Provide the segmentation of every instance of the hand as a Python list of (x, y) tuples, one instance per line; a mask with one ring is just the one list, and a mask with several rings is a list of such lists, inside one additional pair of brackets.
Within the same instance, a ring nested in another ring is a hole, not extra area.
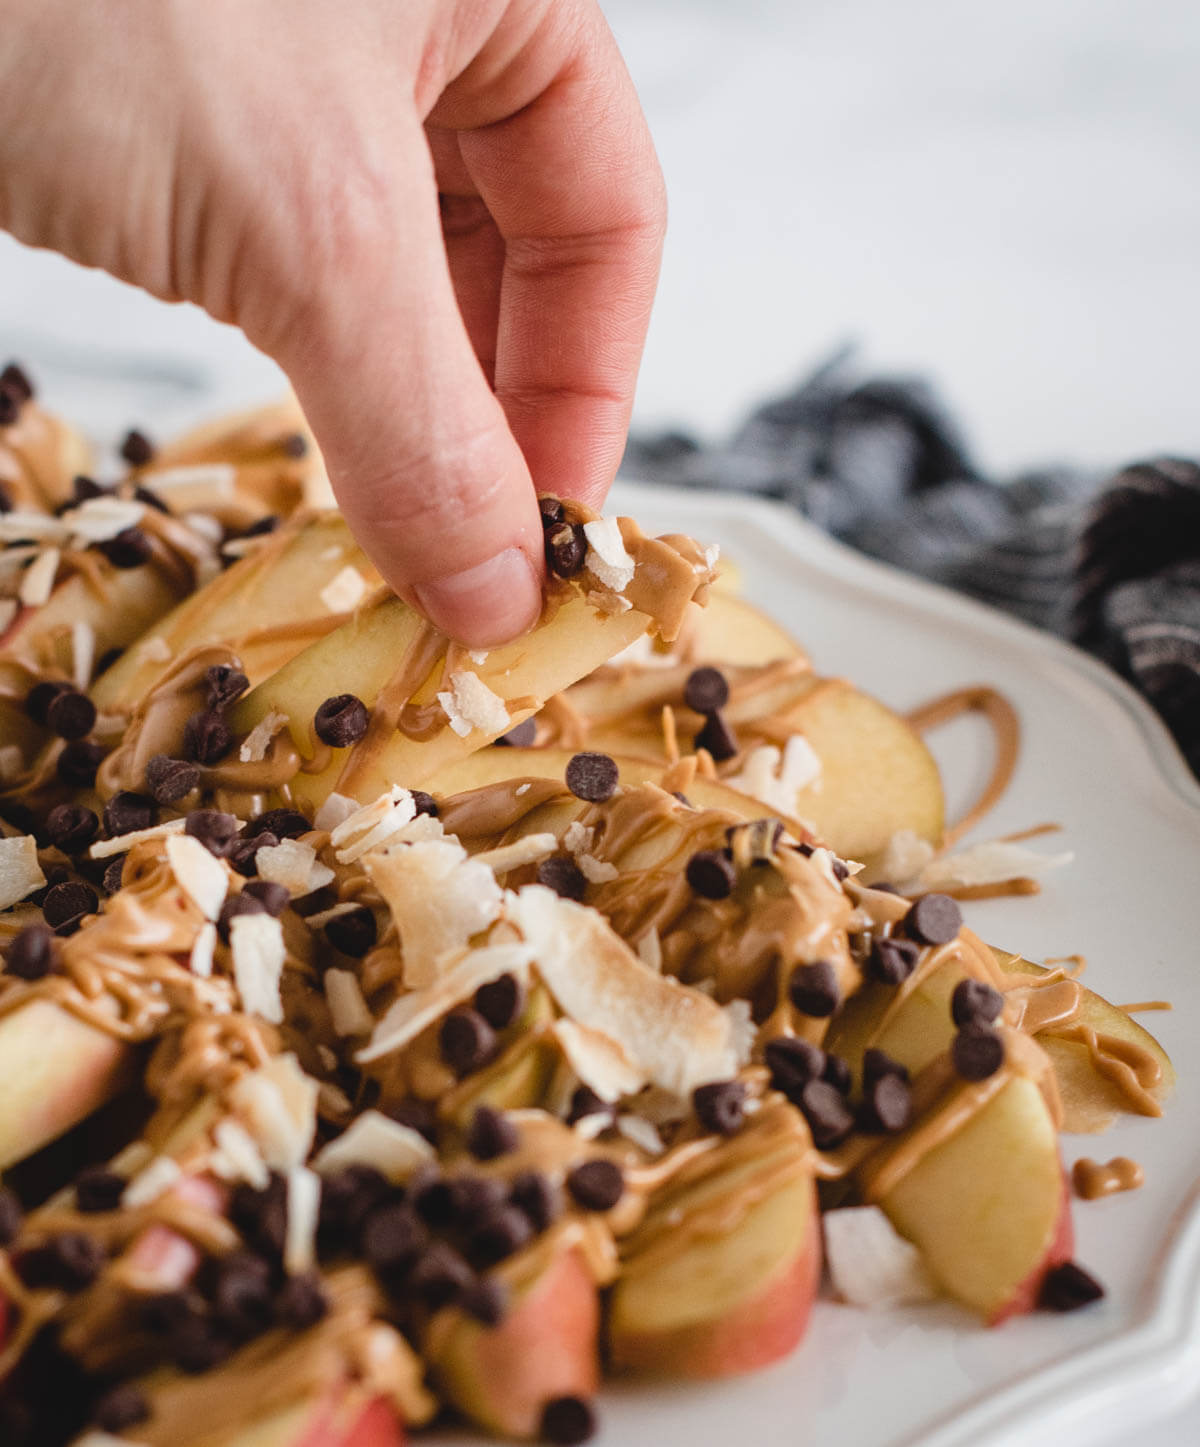
[(661, 250), (665, 208), (659, 170), (630, 79), (594, 0), (152, 0), (10, 0), (0, 55), (0, 225), (30, 244), (53, 248), (171, 300), (188, 300), (241, 329), (288, 372), (325, 455), (339, 500), (355, 533), (388, 581), (458, 639), (480, 647), (516, 635), (536, 618), (543, 562), (536, 489), (600, 502), (619, 463)]

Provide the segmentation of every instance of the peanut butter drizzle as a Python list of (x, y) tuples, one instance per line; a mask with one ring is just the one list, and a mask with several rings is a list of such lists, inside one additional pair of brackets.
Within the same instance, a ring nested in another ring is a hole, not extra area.
[(1020, 743), (1020, 723), (1016, 711), (1001, 693), (987, 686), (973, 686), (952, 692), (918, 707), (906, 716), (913, 729), (923, 733), (970, 712), (981, 713), (992, 727), (995, 743), (995, 752), (991, 775), (978, 799), (957, 822), (946, 830), (942, 847), (949, 847), (960, 839), (992, 809), (1009, 786), (1017, 763)]
[(1086, 1157), (1077, 1160), (1072, 1170), (1072, 1184), (1077, 1195), (1084, 1200), (1093, 1200), (1122, 1192), (1139, 1189), (1144, 1183), (1144, 1174), (1140, 1165), (1128, 1158), (1120, 1156), (1102, 1164)]

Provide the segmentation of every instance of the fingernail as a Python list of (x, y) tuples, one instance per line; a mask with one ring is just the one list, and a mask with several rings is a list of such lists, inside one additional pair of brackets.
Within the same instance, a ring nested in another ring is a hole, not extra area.
[(473, 567), (414, 587), (418, 607), (440, 628), (461, 643), (483, 647), (505, 642), (533, 626), (541, 607), (541, 588), (530, 562), (521, 549), (509, 548)]

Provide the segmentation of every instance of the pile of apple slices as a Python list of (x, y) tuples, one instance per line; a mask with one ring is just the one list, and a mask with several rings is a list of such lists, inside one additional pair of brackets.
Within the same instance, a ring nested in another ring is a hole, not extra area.
[(944, 843), (942, 786), (928, 750), (906, 721), (841, 679), (819, 678), (787, 634), (714, 581), (715, 551), (544, 498), (548, 600), (537, 630), (489, 653), (465, 653), (382, 589), (336, 514), (320, 510), (321, 467), (300, 419), (289, 409), (234, 420), (158, 452), (129, 438), (129, 472), (110, 490), (75, 482), (82, 445), (9, 369), (1, 425), (1, 589), (14, 603), (0, 650), (5, 727), (0, 822), (0, 1442), (48, 1447), (390, 1447), (446, 1409), (502, 1436), (575, 1443), (591, 1434), (602, 1368), (709, 1378), (764, 1366), (797, 1346), (826, 1266), (836, 1294), (870, 1307), (945, 1294), (992, 1323), (1026, 1310), (1084, 1305), (1101, 1289), (1075, 1262), (1059, 1130), (1102, 1128), (1119, 1111), (1159, 1114), (1174, 1076), (1150, 1034), (1061, 969), (1046, 970), (982, 944), (945, 892), (898, 892), (878, 876), (904, 840), (927, 861)]

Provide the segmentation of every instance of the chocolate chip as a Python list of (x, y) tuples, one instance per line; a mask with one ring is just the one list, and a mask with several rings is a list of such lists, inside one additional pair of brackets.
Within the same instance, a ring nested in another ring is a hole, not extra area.
[(32, 401), (35, 395), (35, 390), (27, 373), (15, 362), (9, 362), (0, 373), (0, 385), (21, 403)]
[[(233, 869), (243, 877), (250, 878), (257, 872), (257, 855), (260, 848), (276, 846), (279, 842), (276, 836), (268, 831), (249, 839), (243, 838), (235, 838), (225, 856)], [(305, 905), (309, 904), (317, 892), (305, 898)], [(335, 895), (324, 907), (329, 907), (337, 900)]]
[(709, 900), (719, 900), (728, 897), (733, 891), (737, 877), (733, 862), (723, 850), (701, 850), (692, 855), (686, 867), (687, 882), (694, 892)]
[(0, 1248), (8, 1247), (18, 1236), (23, 1220), (23, 1211), (18, 1198), (11, 1189), (0, 1186)]
[(385, 1113), (393, 1120), (415, 1131), (436, 1147), (438, 1143), (440, 1131), (436, 1106), (432, 1102), (423, 1100), (411, 1096), (387, 1106)]
[(68, 742), (59, 754), (56, 763), (56, 774), (61, 782), (72, 788), (88, 788), (94, 784), (97, 771), (105, 756), (105, 750), (99, 744), (87, 739)]
[(19, 415), (21, 404), (17, 395), (6, 386), (0, 385), (0, 427), (6, 427), (15, 423)]
[(613, 1108), (589, 1086), (581, 1085), (574, 1090), (571, 1098), (567, 1118), (567, 1123), (573, 1125), (586, 1116), (598, 1114), (614, 1115)]
[(204, 809), (191, 811), (186, 817), (184, 833), (195, 838), (212, 854), (218, 858), (226, 857), (232, 850), (238, 838), (239, 822), (235, 815), (216, 810)]
[(864, 1094), (859, 1122), (863, 1129), (888, 1133), (896, 1133), (904, 1129), (912, 1120), (912, 1105), (910, 1089), (905, 1078), (899, 1074), (888, 1072), (877, 1077), (869, 1083), (864, 1083)]
[(1067, 1312), (1077, 1310), (1102, 1298), (1105, 1294), (1103, 1285), (1075, 1262), (1070, 1261), (1050, 1269), (1043, 1279), (1039, 1293), (1038, 1304), (1041, 1309), (1057, 1312)]
[(348, 1237), (356, 1239), (367, 1216), (390, 1192), (390, 1185), (381, 1172), (367, 1165), (353, 1165), (322, 1180), (319, 1213), (319, 1237), (323, 1247), (342, 1249)]
[(707, 717), (704, 725), (693, 738), (694, 749), (705, 749), (716, 763), (724, 762), (735, 757), (739, 751), (739, 746), (736, 736), (720, 712), (716, 710)]
[(434, 1230), (447, 1230), (457, 1223), (461, 1203), (456, 1181), (442, 1176), (438, 1168), (434, 1165), (424, 1174), (413, 1178), (409, 1187), (409, 1196), (413, 1207), (422, 1220)]
[(290, 901), (290, 893), (285, 886), (277, 882), (261, 880), (251, 880), (243, 887), (240, 897), (256, 899), (261, 903), (266, 913), (274, 917), (279, 917), (287, 907)]
[(552, 890), (561, 897), (582, 902), (586, 891), (587, 881), (571, 856), (564, 853), (549, 856), (538, 863), (536, 871), (537, 882)]
[(58, 884), (69, 882), (72, 878), (71, 870), (59, 865), (52, 865), (45, 870), (46, 882), (42, 887), (27, 897), (31, 902), (40, 908), (44, 905), (45, 899), (52, 887)]
[(85, 851), (99, 832), (100, 822), (93, 811), (82, 806), (70, 804), (60, 804), (50, 811), (46, 819), (46, 834), (50, 843), (69, 855), (76, 855)]
[(525, 1170), (514, 1176), (510, 1187), (509, 1196), (511, 1203), (524, 1212), (536, 1232), (543, 1232), (561, 1215), (564, 1205), (561, 1192), (547, 1176), (536, 1170)]
[(480, 986), (473, 997), (473, 1008), (496, 1030), (503, 1030), (513, 1023), (523, 1007), (525, 994), (522, 985), (515, 975), (507, 973)]
[(372, 911), (365, 907), (358, 907), (354, 911), (333, 917), (324, 926), (325, 937), (333, 947), (354, 958), (361, 958), (375, 945), (377, 938), (377, 925)]
[(95, 1165), (84, 1168), (75, 1180), (76, 1202), (79, 1211), (87, 1213), (112, 1211), (118, 1207), (127, 1183), (125, 1177), (104, 1166)]
[(87, 475), (76, 475), (72, 482), (72, 503), (77, 506), (108, 494), (109, 490)]
[(234, 1188), (230, 1205), (231, 1218), (251, 1247), (261, 1255), (276, 1258), (282, 1253), (286, 1237), (288, 1185), (284, 1176), (277, 1172), (272, 1172), (268, 1185), (260, 1191), (243, 1183)]
[(85, 883), (73, 881), (54, 885), (47, 894), (42, 905), (45, 921), (52, 928), (58, 931), (80, 920), (83, 916), (94, 913), (98, 910), (99, 899), (95, 890)]
[(909, 1079), (909, 1071), (902, 1063), (889, 1056), (883, 1051), (875, 1047), (870, 1047), (864, 1051), (862, 1062), (862, 1076), (864, 1088), (886, 1075), (895, 1075), (907, 1083)]
[(794, 1102), (798, 1101), (801, 1090), (809, 1081), (821, 1078), (827, 1058), (821, 1048), (805, 1040), (785, 1036), (768, 1041), (764, 1051), (764, 1062), (771, 1073), (772, 1085)]
[(834, 1086), (823, 1080), (814, 1080), (804, 1086), (796, 1103), (807, 1121), (816, 1147), (821, 1150), (831, 1149), (846, 1139), (854, 1125), (854, 1118), (843, 1096)]
[(156, 511), (166, 514), (170, 514), (170, 508), (158, 493), (151, 488), (143, 484), (138, 484), (133, 491), (133, 498)]
[(125, 790), (117, 793), (106, 803), (103, 815), (104, 830), (109, 837), (116, 837), (150, 828), (157, 822), (158, 812), (155, 800), (146, 794)]
[(8, 489), (0, 482), (0, 515), (13, 511), (13, 504)]
[(217, 929), (222, 939), (228, 942), (230, 935), (230, 927), (233, 919), (243, 915), (270, 914), (266, 902), (256, 895), (243, 890), (241, 893), (229, 895), (222, 904), (217, 920)]
[(215, 764), (228, 753), (233, 743), (233, 733), (220, 713), (213, 710), (202, 710), (191, 715), (185, 725), (183, 740), (183, 751), (186, 758), (205, 765)]
[(843, 1058), (835, 1054), (827, 1053), (823, 1072), (821, 1078), (836, 1089), (844, 1097), (850, 1094), (853, 1084), (852, 1073), (848, 1064)]
[(47, 724), (49, 706), (60, 694), (73, 691), (69, 685), (60, 681), (44, 680), (31, 687), (24, 700), (25, 713), (35, 722), (43, 726)]
[(61, 738), (71, 740), (84, 738), (94, 726), (97, 715), (96, 708), (90, 697), (74, 689), (68, 688), (60, 691), (49, 701), (46, 711), (46, 724), (54, 734)]
[(319, 1274), (313, 1270), (292, 1276), (286, 1281), (275, 1299), (275, 1318), (279, 1325), (291, 1330), (304, 1330), (314, 1325), (328, 1315), (329, 1301)]
[(93, 1419), (97, 1427), (107, 1433), (118, 1434), (147, 1420), (151, 1413), (150, 1404), (142, 1392), (133, 1384), (125, 1383), (111, 1389), (101, 1397), (94, 1408)]
[(167, 1351), (180, 1370), (192, 1375), (198, 1375), (213, 1369), (229, 1358), (235, 1350), (235, 1343), (214, 1324), (199, 1316), (189, 1316), (178, 1324), (168, 1338)]
[(482, 1066), (491, 1055), (495, 1047), (495, 1033), (478, 1011), (460, 1005), (443, 1018), (439, 1033), (439, 1048), (442, 1059), (460, 1077)]
[(280, 523), (280, 518), (274, 514), (269, 514), (261, 517), (254, 522), (241, 533), (241, 537), (248, 538), (267, 535), (276, 531)]
[(102, 886), (107, 893), (111, 895), (117, 893), (122, 886), (124, 865), (128, 856), (125, 852), (111, 858), (106, 865), (102, 878)]
[(496, 1326), (502, 1321), (507, 1309), (508, 1301), (507, 1293), (502, 1283), (489, 1277), (477, 1280), (465, 1289), (458, 1303), (461, 1310), (487, 1327)]
[(527, 1244), (534, 1237), (533, 1227), (524, 1212), (512, 1205), (502, 1204), (486, 1214), (470, 1234), (467, 1244), (468, 1257), (478, 1270), (486, 1269), (506, 1259)]
[(992, 986), (983, 981), (968, 978), (959, 982), (951, 996), (951, 1012), (954, 1023), (959, 1026), (971, 1024), (991, 1024), (998, 1018), (1003, 1008), (1003, 995)]
[(696, 1088), (692, 1095), (692, 1103), (699, 1122), (706, 1131), (725, 1136), (732, 1136), (740, 1130), (745, 1121), (746, 1089), (737, 1079), (706, 1084)]
[(118, 454), (133, 467), (141, 467), (150, 462), (155, 454), (154, 445), (144, 433), (136, 429), (131, 429), (122, 441)]
[(826, 1018), (834, 1014), (842, 1000), (835, 968), (829, 961), (820, 960), (797, 966), (789, 981), (789, 998), (797, 1010), (810, 1017)]
[(607, 1211), (617, 1204), (624, 1192), (624, 1179), (620, 1167), (613, 1161), (603, 1158), (596, 1158), (585, 1161), (574, 1167), (566, 1177), (567, 1189), (578, 1204), (585, 1210), (599, 1212)]
[(519, 1132), (502, 1112), (485, 1104), (477, 1107), (473, 1115), (466, 1137), (466, 1146), (470, 1153), (478, 1160), (490, 1160), (515, 1150), (520, 1142)]
[(435, 1311), (456, 1301), (475, 1282), (475, 1274), (462, 1254), (445, 1241), (434, 1241), (419, 1258), (409, 1274), (407, 1286), (431, 1310)]
[(583, 568), (587, 552), (587, 540), (582, 525), (570, 523), (564, 520), (555, 523), (545, 529), (544, 538), (546, 564), (550, 572), (561, 579), (567, 579), (576, 576)]
[(891, 938), (881, 938), (874, 941), (867, 962), (867, 973), (878, 982), (891, 985), (901, 985), (912, 973), (916, 966), (919, 953), (918, 947), (910, 940)]
[(267, 832), (275, 835), (277, 841), (286, 838), (297, 838), (311, 831), (312, 825), (305, 815), (297, 810), (288, 808), (279, 808), (264, 812), (246, 825), (245, 833), (247, 837), (254, 837)]
[(428, 1232), (413, 1208), (401, 1200), (378, 1205), (368, 1214), (362, 1228), (361, 1249), (376, 1275), (393, 1281), (411, 1267), (428, 1242)]
[(594, 803), (601, 803), (610, 799), (618, 786), (619, 772), (616, 762), (607, 754), (596, 752), (582, 752), (574, 755), (567, 764), (565, 772), (565, 781), (568, 788), (577, 798)]
[(961, 911), (956, 901), (946, 894), (932, 893), (920, 897), (911, 907), (903, 922), (904, 930), (920, 944), (934, 946), (947, 943), (956, 937), (962, 924)]
[(1005, 1056), (1004, 1039), (994, 1030), (982, 1024), (967, 1024), (957, 1032), (951, 1048), (951, 1056), (954, 1067), (959, 1076), (968, 1081), (979, 1081), (990, 1077), (1002, 1066)]
[(548, 1402), (543, 1411), (539, 1434), (542, 1440), (563, 1447), (568, 1447), (589, 1440), (595, 1433), (597, 1424), (594, 1410), (590, 1402), (583, 1398), (574, 1396), (561, 1396)]
[(176, 803), (198, 788), (201, 778), (200, 769), (196, 764), (162, 754), (152, 756), (146, 768), (146, 785), (153, 798), (160, 804), (167, 805)]
[(223, 1330), (238, 1342), (245, 1342), (259, 1335), (271, 1325), (274, 1312), (272, 1297), (271, 1270), (268, 1262), (253, 1252), (243, 1250), (230, 1253), (215, 1264), (211, 1294), (214, 1318)]
[(55, 1236), (43, 1245), (23, 1254), (19, 1260), (18, 1271), (26, 1285), (33, 1287), (55, 1287), (68, 1291), (81, 1290), (97, 1278), (105, 1260), (104, 1248), (94, 1237), (82, 1232), (64, 1232)]
[(361, 700), (352, 694), (341, 694), (324, 699), (314, 714), (313, 726), (318, 739), (332, 747), (339, 748), (348, 747), (363, 738), (368, 729), (370, 718), (369, 712)]
[(249, 687), (249, 680), (245, 673), (229, 665), (212, 665), (205, 671), (207, 705), (210, 709), (221, 711), (225, 709), (243, 695)]
[(169, 1333), (190, 1316), (202, 1315), (205, 1308), (199, 1297), (192, 1292), (182, 1289), (154, 1294), (143, 1299), (138, 1310), (138, 1318), (144, 1330), (156, 1335)]
[(558, 498), (548, 495), (538, 497), (538, 503), (542, 524), (544, 530), (563, 520), (565, 512), (562, 502)]
[(518, 748), (528, 748), (533, 746), (536, 740), (536, 723), (532, 717), (527, 719), (493, 741), (496, 746), (504, 746)]
[(705, 666), (693, 670), (686, 680), (683, 696), (687, 707), (700, 714), (709, 714), (724, 707), (729, 700), (729, 685), (723, 673), (717, 668)]
[(96, 548), (118, 569), (125, 570), (138, 567), (146, 563), (152, 555), (152, 543), (146, 532), (138, 526), (129, 526), (109, 539), (96, 544)]

